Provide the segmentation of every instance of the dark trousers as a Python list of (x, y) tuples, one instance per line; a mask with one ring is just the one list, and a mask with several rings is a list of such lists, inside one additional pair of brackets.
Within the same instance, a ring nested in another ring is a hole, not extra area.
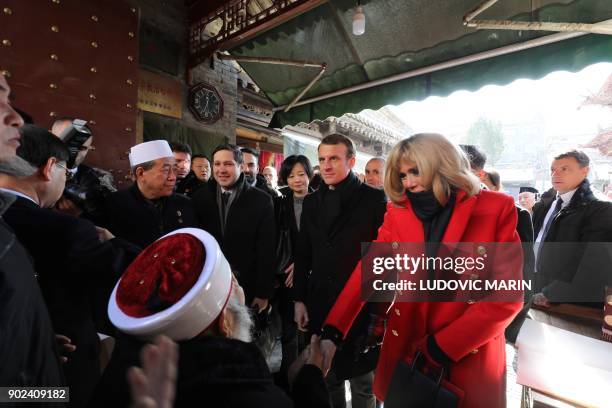
[[(351, 396), (351, 404), (352, 408), (376, 408), (376, 400), (372, 390), (372, 386), (375, 372), (371, 371), (367, 373), (347, 380), (350, 384)], [(326, 381), (330, 395), (333, 408), (346, 408), (345, 380), (338, 380), (332, 369), (326, 378)]]
[(294, 306), (291, 289), (286, 287), (284, 283), (284, 279), (285, 275), (279, 275), (279, 284), (276, 295), (276, 306), (280, 315), (281, 325), (281, 339), (282, 355), (281, 366), (277, 378), (277, 384), (288, 391), (287, 374), (289, 368), (297, 358), (298, 354), (298, 339), (297, 326), (294, 320)]

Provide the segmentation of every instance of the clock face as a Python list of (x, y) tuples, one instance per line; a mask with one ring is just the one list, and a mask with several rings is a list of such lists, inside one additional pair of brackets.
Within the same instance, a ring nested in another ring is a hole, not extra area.
[(198, 121), (210, 124), (215, 122), (223, 116), (223, 100), (215, 88), (207, 84), (201, 83), (191, 88), (189, 95), (189, 109)]

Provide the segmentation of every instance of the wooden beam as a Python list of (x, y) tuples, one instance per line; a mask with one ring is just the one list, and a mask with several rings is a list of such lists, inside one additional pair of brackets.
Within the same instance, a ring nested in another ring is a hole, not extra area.
[(220, 49), (224, 51), (235, 47), (245, 42), (266, 31), (276, 27), (294, 18), (319, 6), (327, 2), (329, 0), (308, 0), (303, 2), (297, 2), (293, 5), (288, 6), (283, 13), (262, 19), (259, 23), (251, 28), (244, 31), (235, 33), (219, 44)]

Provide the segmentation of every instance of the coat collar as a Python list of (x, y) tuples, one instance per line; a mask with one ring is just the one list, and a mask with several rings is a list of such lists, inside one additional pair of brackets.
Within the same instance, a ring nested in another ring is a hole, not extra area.
[(31, 199), (19, 196), (16, 196), (16, 199), (12, 206), (19, 207), (24, 207), (31, 208), (39, 209), (43, 208), (38, 205), (38, 204), (31, 200)]
[(6, 192), (0, 191), (0, 216), (4, 214), (6, 211), (16, 199), (16, 196), (12, 194)]
[(569, 203), (566, 208), (566, 210), (570, 210), (575, 208), (586, 202), (596, 201), (596, 198), (592, 191), (590, 187), (590, 183), (588, 179), (584, 179), (578, 186)]
[[(353, 194), (358, 190), (362, 183), (352, 170), (348, 174), (346, 178), (336, 185), (335, 190), (340, 194), (341, 200), (341, 204), (342, 208), (346, 208), (353, 198)], [(330, 190), (329, 186), (324, 183), (323, 182), (317, 191), (319, 199), (321, 203), (326, 192)]]
[(148, 203), (152, 204), (162, 201), (160, 202), (165, 202), (168, 197), (166, 196), (158, 198), (160, 199), (152, 200), (148, 199), (143, 195), (138, 186), (136, 182), (134, 182), (130, 188), (130, 190), (134, 196), (136, 198), (141, 201), (144, 201)]
[(446, 243), (456, 243), (461, 242), (463, 235), (471, 216), (478, 198), (477, 195), (467, 198), (465, 191), (458, 191), (455, 206), (442, 241)]
[[(442, 240), (445, 243), (460, 243), (471, 216), (478, 198), (477, 195), (467, 198), (465, 191), (457, 191), (455, 206)], [(410, 210), (410, 215), (406, 221), (406, 230), (412, 231), (414, 242), (420, 242), (424, 241), (424, 231), (422, 222), (416, 216), (412, 210), (410, 202), (407, 198), (402, 204), (406, 209)]]
[[(336, 188), (340, 194), (341, 206), (341, 211), (337, 218), (333, 222), (332, 226), (327, 235), (330, 239), (337, 235), (348, 221), (351, 215), (353, 209), (358, 208), (363, 194), (357, 194), (363, 184), (353, 172), (351, 171), (347, 177)], [(315, 193), (320, 206), (322, 207), (324, 194), (329, 191), (329, 187), (323, 183), (319, 189)], [(316, 218), (320, 228), (323, 230), (321, 226), (321, 218), (320, 216)]]

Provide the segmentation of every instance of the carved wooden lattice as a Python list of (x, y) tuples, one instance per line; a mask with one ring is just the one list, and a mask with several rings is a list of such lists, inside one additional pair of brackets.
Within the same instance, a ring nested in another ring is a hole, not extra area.
[(199, 64), (212, 55), (214, 51), (221, 49), (228, 49), (256, 33), (274, 26), (282, 22), (280, 17), (289, 14), (296, 15), (320, 4), (325, 1), (318, 0), (239, 0), (228, 2), (214, 12), (191, 23), (190, 32), (190, 58), (189, 65), (193, 67)]

